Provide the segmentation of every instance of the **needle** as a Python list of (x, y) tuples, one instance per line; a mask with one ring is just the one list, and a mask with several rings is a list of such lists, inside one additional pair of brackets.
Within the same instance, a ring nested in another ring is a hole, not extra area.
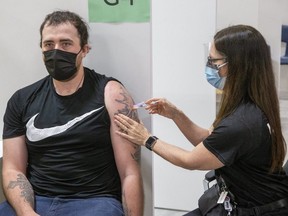
[(144, 102), (139, 102), (141, 103), (138, 103), (134, 105), (133, 104), (133, 109), (137, 109), (142, 107), (146, 107), (148, 105)]
[[(133, 104), (133, 109), (137, 109), (140, 108), (145, 107), (148, 105), (144, 102), (139, 102), (141, 103), (138, 103), (134, 105)], [(151, 102), (151, 104), (156, 104), (157, 102), (158, 101), (155, 101)]]

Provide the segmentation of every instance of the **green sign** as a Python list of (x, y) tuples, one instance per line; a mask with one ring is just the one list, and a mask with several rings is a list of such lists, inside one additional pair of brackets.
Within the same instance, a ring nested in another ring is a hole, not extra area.
[(88, 0), (89, 12), (89, 21), (92, 22), (150, 22), (150, 0)]

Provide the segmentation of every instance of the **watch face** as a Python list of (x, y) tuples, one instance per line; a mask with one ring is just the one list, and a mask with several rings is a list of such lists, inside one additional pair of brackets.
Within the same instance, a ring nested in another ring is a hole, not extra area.
[(148, 149), (152, 150), (152, 148), (158, 138), (154, 136), (150, 136), (147, 140), (145, 144), (145, 145)]
[(146, 144), (147, 144), (151, 145), (156, 139), (154, 137), (150, 136), (146, 142)]

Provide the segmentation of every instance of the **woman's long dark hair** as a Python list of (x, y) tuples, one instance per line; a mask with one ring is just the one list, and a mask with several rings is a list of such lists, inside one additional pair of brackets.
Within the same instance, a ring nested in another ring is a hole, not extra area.
[(270, 124), (272, 139), (272, 154), (271, 171), (276, 171), (281, 170), (286, 152), (286, 144), (282, 133), (281, 126), (279, 106), (279, 102), (276, 88), (270, 52), (270, 49), (262, 35), (253, 27), (244, 25), (236, 25), (224, 29), (218, 32), (214, 37), (214, 42), (216, 50), (226, 56), (227, 56), (228, 66), (228, 73), (225, 84), (219, 111), (213, 124), (215, 128), (223, 118), (229, 115), (238, 107), (240, 103), (247, 101), (252, 101), (264, 112)]

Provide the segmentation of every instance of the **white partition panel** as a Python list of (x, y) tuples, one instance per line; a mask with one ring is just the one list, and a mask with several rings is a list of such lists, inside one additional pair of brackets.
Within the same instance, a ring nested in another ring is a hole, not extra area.
[[(216, 16), (216, 0), (200, 0), (196, 1), (186, 0), (158, 0), (152, 2), (152, 61), (153, 97), (165, 97), (178, 106), (195, 122), (204, 127), (210, 127), (215, 117), (216, 108), (215, 89), (206, 81), (204, 73), (204, 68), (206, 61), (206, 56), (204, 56), (204, 44), (211, 41), (215, 32)], [(155, 207), (164, 208), (186, 210), (190, 210), (197, 207), (198, 199), (203, 192), (202, 180), (206, 172), (185, 170), (168, 163), (154, 153), (153, 160), (153, 171)], [(152, 120), (153, 134), (166, 141), (186, 149), (192, 149), (191, 145), (177, 129), (172, 121), (155, 115)]]

